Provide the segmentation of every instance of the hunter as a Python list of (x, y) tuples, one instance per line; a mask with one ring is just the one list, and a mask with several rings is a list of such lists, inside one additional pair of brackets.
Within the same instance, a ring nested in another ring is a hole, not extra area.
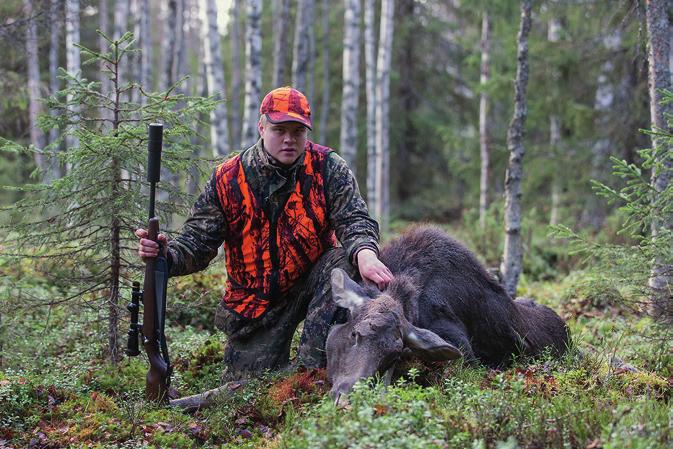
[[(262, 101), (258, 126), (260, 137), (256, 144), (218, 165), (194, 205), (179, 235), (170, 241), (161, 233), (158, 238), (169, 265), (170, 276), (180, 276), (204, 270), (223, 244), (228, 276), (223, 297), (215, 314), (215, 326), (226, 334), (223, 382), (254, 376), (265, 370), (283, 369), (288, 365), (292, 338), (299, 323), (304, 322), (295, 365), (310, 368), (325, 367), (324, 345), (330, 326), (345, 319), (345, 310), (338, 309), (331, 296), (330, 273), (337, 266), (353, 277), (369, 280), (382, 289), (393, 279), (392, 273), (378, 258), (379, 229), (377, 222), (370, 217), (354, 176), (344, 160), (332, 149), (307, 140), (312, 126), (310, 105), (303, 93), (291, 87), (280, 87), (269, 92)], [(137, 229), (135, 233), (140, 240), (138, 254), (143, 260), (158, 256), (159, 244), (147, 239), (147, 230)]]

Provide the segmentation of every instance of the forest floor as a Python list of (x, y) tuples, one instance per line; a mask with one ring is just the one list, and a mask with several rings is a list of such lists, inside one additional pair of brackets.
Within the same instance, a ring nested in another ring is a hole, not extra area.
[[(459, 362), (412, 366), (406, 375), (387, 388), (375, 380), (357, 384), (347, 407), (336, 409), (326, 392), (330, 389), (323, 370), (265, 375), (222, 396), (215, 407), (190, 414), (148, 403), (143, 398), (147, 362), (144, 355), (111, 365), (104, 356), (104, 323), (97, 308), (85, 304), (23, 309), (3, 314), (0, 377), (0, 448), (63, 448), (72, 447), (123, 448), (483, 448), (511, 449), (518, 448), (673, 448), (673, 346), (647, 316), (620, 305), (618, 292), (598, 283), (586, 282), (581, 272), (563, 278), (546, 282), (527, 282), (520, 293), (532, 297), (558, 311), (570, 325), (573, 345), (563, 359), (518, 360), (511, 368), (501, 371), (463, 365)], [(168, 340), (175, 371), (172, 384), (183, 396), (219, 386), (224, 335), (212, 332), (212, 317), (223, 280), (221, 264), (199, 274), (171, 281)], [(25, 292), (40, 274), (23, 267), (21, 281)], [(9, 267), (0, 263), (0, 270), (7, 274)]]

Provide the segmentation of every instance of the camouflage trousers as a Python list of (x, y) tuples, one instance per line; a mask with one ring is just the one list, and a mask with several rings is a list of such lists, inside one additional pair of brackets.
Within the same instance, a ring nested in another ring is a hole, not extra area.
[(266, 312), (260, 318), (250, 319), (241, 316), (220, 304), (215, 316), (215, 326), (227, 335), (227, 342), (224, 353), (224, 371), (222, 377), (223, 382), (250, 377), (267, 370), (282, 369), (288, 365), (293, 336), (299, 324), (304, 320), (304, 324), (297, 353), (297, 365), (309, 368), (317, 368), (326, 366), (325, 345), (327, 335), (332, 324), (346, 321), (346, 310), (340, 308), (333, 302), (331, 292), (331, 270), (338, 267), (345, 270), (351, 277), (358, 278), (357, 270), (350, 264), (344, 249), (339, 247), (327, 250), (316, 262), (310, 272), (303, 277), (284, 295), (271, 303)]

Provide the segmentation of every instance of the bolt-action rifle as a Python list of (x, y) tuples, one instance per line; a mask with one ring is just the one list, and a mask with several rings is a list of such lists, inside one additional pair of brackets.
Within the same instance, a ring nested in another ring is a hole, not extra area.
[[(156, 184), (160, 179), (160, 167), (162, 146), (163, 124), (149, 124), (148, 151), (148, 171), (147, 180), (150, 184), (150, 198), (149, 211), (148, 238), (159, 244), (159, 256), (146, 260), (144, 283), (142, 292), (138, 282), (134, 282), (132, 293), (132, 301), (127, 307), (131, 314), (131, 323), (128, 332), (127, 355), (132, 356), (139, 355), (139, 337), (142, 333), (142, 342), (150, 364), (146, 379), (146, 396), (148, 400), (163, 402), (168, 402), (168, 391), (170, 383), (170, 376), (172, 371), (164, 331), (165, 325), (166, 295), (168, 276), (168, 268), (166, 259), (163, 255), (162, 243), (158, 240), (159, 228), (159, 221), (155, 214), (155, 196)], [(142, 297), (143, 311), (143, 321), (141, 326), (138, 322), (140, 303)]]

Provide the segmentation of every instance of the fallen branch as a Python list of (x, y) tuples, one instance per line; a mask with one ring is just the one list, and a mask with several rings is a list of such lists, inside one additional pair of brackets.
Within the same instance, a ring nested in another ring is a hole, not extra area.
[(171, 399), (169, 402), (170, 407), (180, 408), (188, 412), (193, 412), (210, 407), (216, 403), (219, 399), (231, 394), (240, 387), (246, 384), (246, 381), (242, 380), (240, 381), (233, 381), (214, 389), (212, 389), (202, 393), (177, 399)]

